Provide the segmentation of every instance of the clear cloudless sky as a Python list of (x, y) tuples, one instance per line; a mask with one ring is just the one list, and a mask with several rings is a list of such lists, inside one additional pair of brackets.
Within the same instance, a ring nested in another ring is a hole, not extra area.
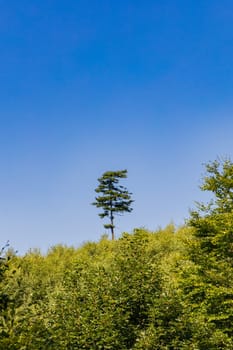
[(105, 170), (128, 169), (128, 178), (122, 182), (133, 194), (134, 201), (133, 212), (118, 218), (116, 222), (118, 236), (124, 231), (130, 232), (137, 227), (144, 227), (153, 230), (173, 222), (178, 225), (183, 223), (195, 201), (204, 198), (198, 187), (204, 170), (203, 164), (220, 156), (233, 157), (233, 0), (88, 0), (0, 0), (0, 246), (8, 240), (14, 248), (22, 255), (30, 248), (38, 247), (44, 252), (50, 247), (59, 243), (77, 246), (88, 240), (98, 240), (104, 232), (103, 221), (98, 216), (98, 210), (90, 204), (94, 199), (97, 180)]

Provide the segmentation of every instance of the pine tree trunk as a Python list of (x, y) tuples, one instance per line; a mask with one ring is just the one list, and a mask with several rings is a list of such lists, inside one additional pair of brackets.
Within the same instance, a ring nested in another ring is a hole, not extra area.
[(111, 213), (110, 219), (111, 221), (111, 232), (112, 240), (114, 240), (115, 239), (114, 230), (113, 220), (114, 218), (112, 214), (112, 211)]
[(114, 232), (114, 228), (112, 226), (111, 228), (111, 232), (112, 240), (116, 239), (115, 238)]

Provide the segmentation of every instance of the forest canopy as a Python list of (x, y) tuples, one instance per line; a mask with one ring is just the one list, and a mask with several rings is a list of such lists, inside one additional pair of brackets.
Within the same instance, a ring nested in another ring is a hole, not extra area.
[(211, 162), (206, 165), (206, 172), (201, 189), (212, 193), (211, 203), (200, 203), (183, 226), (178, 228), (170, 224), (166, 227), (153, 232), (138, 227), (131, 233), (122, 233), (119, 239), (111, 240), (104, 236), (97, 242), (87, 242), (78, 248), (57, 245), (49, 249), (46, 255), (42, 255), (39, 250), (31, 250), (23, 256), (18, 256), (13, 250), (5, 249), (1, 251), (0, 268), (0, 349), (25, 350), (49, 349), (122, 350), (182, 350), (233, 349), (233, 163), (228, 159)]

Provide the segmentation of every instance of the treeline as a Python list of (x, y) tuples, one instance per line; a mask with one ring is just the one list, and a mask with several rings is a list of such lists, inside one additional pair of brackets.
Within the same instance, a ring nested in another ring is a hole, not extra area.
[(135, 229), (133, 233), (125, 233), (117, 240), (110, 240), (104, 236), (97, 242), (88, 242), (79, 248), (56, 246), (50, 249), (45, 256), (34, 250), (21, 257), (8, 250), (2, 253), (0, 264), (0, 349), (25, 350), (51, 349), (90, 350), (188, 350), (233, 349), (233, 164), (228, 159), (223, 162), (214, 162), (207, 165), (207, 173), (201, 189), (213, 192), (213, 200), (206, 205), (200, 203), (183, 227), (177, 228), (171, 225), (153, 232), (143, 229)]

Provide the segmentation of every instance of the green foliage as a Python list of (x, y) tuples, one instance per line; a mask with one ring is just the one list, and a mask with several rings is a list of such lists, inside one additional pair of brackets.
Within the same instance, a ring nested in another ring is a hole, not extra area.
[(226, 268), (226, 263), (223, 258), (218, 270), (212, 270), (212, 261), (208, 262), (206, 269), (201, 263), (201, 252), (199, 259), (192, 259), (192, 248), (197, 249), (197, 238), (192, 234), (193, 228), (184, 227), (177, 230), (170, 225), (153, 233), (142, 229), (136, 229), (132, 234), (124, 233), (119, 240), (111, 241), (104, 237), (98, 242), (88, 242), (78, 249), (60, 246), (54, 247), (44, 257), (37, 251), (30, 252), (23, 257), (14, 257), (5, 276), (4, 292), (11, 298), (5, 313), (4, 322), (0, 322), (0, 328), (3, 336), (0, 341), (0, 349), (52, 349), (84, 349), (138, 350), (171, 349), (232, 349), (230, 334), (231, 330), (230, 318), (231, 306), (231, 270)]
[[(233, 165), (229, 159), (222, 162), (216, 161), (206, 165), (207, 174), (201, 187), (204, 190), (210, 191), (215, 195), (209, 206), (203, 205), (199, 206), (199, 211), (192, 212), (189, 223), (194, 229), (194, 236), (193, 243), (189, 248), (189, 257), (194, 262), (196, 271), (195, 274), (187, 276), (183, 281), (188, 300), (192, 301), (193, 306), (195, 301), (201, 309), (201, 313), (204, 318), (206, 326), (210, 333), (209, 337), (208, 348), (213, 349), (217, 346), (222, 349), (233, 349), (233, 277), (233, 188)], [(191, 287), (188, 287), (188, 282)]]
[(5, 275), (9, 265), (8, 262), (8, 258), (5, 253), (5, 250), (7, 246), (8, 248), (8, 243), (7, 245), (3, 247), (0, 251), (0, 312), (2, 312), (6, 309), (8, 301), (8, 297), (3, 291), (4, 282)]
[(211, 208), (213, 204), (214, 211), (222, 213), (231, 212), (233, 208), (233, 164), (230, 159), (219, 159), (212, 162), (206, 163), (206, 176), (204, 177), (204, 181), (201, 187), (202, 191), (209, 191), (213, 193), (215, 197), (211, 203)]
[[(171, 224), (154, 232), (143, 229), (135, 229), (131, 234), (125, 233), (117, 240), (109, 240), (105, 235), (97, 242), (87, 242), (77, 249), (60, 245), (51, 248), (45, 256), (37, 250), (31, 251), (21, 257), (6, 251), (0, 261), (0, 350), (57, 350), (207, 350), (233, 350), (233, 208), (231, 202), (232, 166), (229, 160), (222, 163), (216, 162), (207, 165), (207, 172), (202, 188), (215, 194), (210, 204), (198, 206), (197, 210), (192, 212), (190, 219), (186, 225), (177, 229)], [(114, 190), (117, 190), (118, 178), (126, 176), (124, 172), (117, 178), (113, 177)], [(112, 208), (107, 207), (107, 216)], [(107, 172), (107, 178), (113, 173)]]
[(114, 240), (114, 222), (115, 214), (119, 214), (132, 211), (131, 205), (133, 201), (131, 198), (131, 193), (129, 193), (127, 189), (121, 185), (118, 185), (119, 179), (127, 177), (127, 170), (123, 170), (119, 171), (108, 171), (103, 174), (101, 178), (98, 178), (99, 184), (95, 191), (101, 194), (94, 199), (96, 200), (93, 204), (98, 208), (102, 208), (103, 212), (98, 215), (102, 218), (108, 217), (111, 223), (103, 225), (104, 227), (111, 230), (112, 238)]

